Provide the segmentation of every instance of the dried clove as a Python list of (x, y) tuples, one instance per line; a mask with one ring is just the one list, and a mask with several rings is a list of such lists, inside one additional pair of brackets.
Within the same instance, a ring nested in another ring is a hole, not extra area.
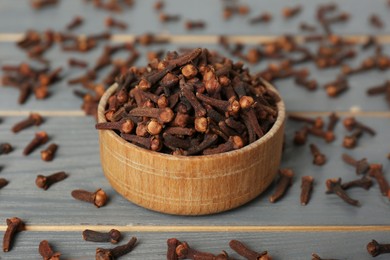
[(232, 240), (228, 243), (231, 248), (232, 249), (240, 255), (249, 260), (264, 260), (271, 259), (267, 251), (259, 252), (254, 251), (250, 249), (244, 244), (241, 242), (237, 240)]
[(37, 132), (35, 135), (35, 137), (25, 148), (23, 152), (24, 155), (26, 156), (30, 154), (32, 152), (39, 146), (45, 144), (49, 139), (49, 138), (46, 132), (42, 131), (41, 132)]
[(178, 260), (178, 255), (176, 253), (176, 247), (181, 243), (178, 239), (174, 238), (171, 238), (167, 240), (167, 248), (168, 246), (167, 253), (167, 260)]
[(105, 192), (101, 189), (97, 189), (95, 192), (91, 192), (84, 190), (73, 190), (71, 193), (72, 197), (76, 199), (94, 204), (97, 208), (99, 208), (105, 205), (108, 199), (108, 197)]
[(121, 239), (122, 237), (121, 232), (115, 229), (111, 229), (109, 232), (100, 232), (92, 230), (87, 229), (82, 232), (82, 236), (84, 240), (94, 242), (112, 242), (110, 243), (114, 244), (118, 243)]
[(348, 195), (342, 187), (341, 184), (341, 178), (335, 178), (333, 179), (327, 179), (326, 182), (327, 189), (326, 193), (328, 194), (332, 194), (333, 193), (337, 195), (343, 200), (347, 203), (354, 206), (360, 206), (360, 205), (359, 201), (353, 199), (348, 196)]
[(348, 164), (354, 166), (356, 170), (356, 174), (358, 175), (366, 173), (369, 170), (370, 166), (366, 158), (363, 158), (359, 160), (357, 160), (347, 154), (344, 153), (342, 156), (343, 161)]
[(53, 184), (61, 181), (68, 177), (68, 176), (65, 172), (61, 171), (50, 175), (48, 176), (38, 175), (35, 182), (38, 187), (42, 189), (46, 190)]
[(318, 165), (320, 166), (325, 164), (326, 162), (326, 156), (320, 152), (319, 148), (314, 144), (310, 144), (310, 149), (313, 156), (313, 164)]
[(43, 123), (43, 119), (41, 115), (37, 113), (31, 113), (28, 118), (17, 123), (11, 128), (12, 132), (17, 133), (21, 131), (22, 130), (34, 125), (38, 126), (42, 124)]
[(355, 117), (348, 117), (344, 119), (343, 122), (344, 125), (347, 130), (351, 131), (356, 128), (368, 133), (369, 134), (373, 136), (376, 135), (376, 131), (370, 127), (356, 120)]
[(303, 176), (302, 179), (301, 190), (301, 194), (300, 198), (301, 202), (301, 205), (305, 206), (309, 202), (311, 194), (313, 187), (314, 178), (311, 176)]
[(6, 179), (2, 178), (0, 178), (0, 189), (1, 189), (6, 186), (8, 185), (8, 181)]
[(49, 243), (47, 240), (44, 240), (40, 242), (38, 252), (39, 250), (39, 254), (43, 257), (43, 260), (59, 260), (61, 254), (58, 252), (54, 252)]
[(129, 253), (133, 250), (136, 245), (137, 239), (136, 237), (132, 237), (127, 244), (122, 245), (111, 249), (97, 248), (96, 251), (95, 259), (98, 260), (111, 260), (116, 259), (124, 255)]
[(43, 161), (52, 161), (54, 159), (55, 153), (56, 153), (58, 149), (58, 145), (54, 143), (51, 143), (46, 149), (41, 151), (41, 157)]
[(3, 252), (7, 252), (10, 250), (11, 250), (13, 240), (16, 233), (21, 231), (25, 230), (25, 224), (21, 219), (17, 217), (12, 217), (14, 218), (7, 219), (6, 222), (7, 224), (7, 228), (4, 234), (3, 241)]
[(13, 148), (11, 144), (7, 143), (1, 143), (0, 146), (0, 155), (4, 154), (8, 154), (13, 151)]
[(361, 129), (358, 129), (350, 135), (346, 135), (343, 140), (343, 146), (348, 149), (352, 149), (355, 148), (360, 137), (362, 136), (363, 132)]
[(272, 203), (274, 203), (278, 200), (283, 197), (289, 187), (291, 186), (293, 177), (294, 175), (293, 171), (290, 169), (280, 169), (279, 172), (279, 177), (274, 194), (269, 197), (269, 201)]
[(389, 184), (383, 173), (383, 168), (382, 164), (370, 164), (369, 172), (369, 176), (375, 178), (378, 184), (382, 195), (384, 196), (388, 196), (389, 192)]
[(378, 256), (378, 255), (390, 253), (390, 244), (379, 244), (376, 240), (372, 240), (372, 241), (368, 243), (366, 247), (369, 254), (374, 257)]
[(365, 189), (368, 190), (373, 184), (372, 180), (368, 177), (364, 176), (362, 178), (352, 181), (344, 183), (341, 184), (342, 189), (346, 190), (350, 188), (356, 187), (360, 187)]
[(72, 30), (80, 26), (81, 26), (84, 21), (84, 19), (80, 16), (75, 16), (72, 20), (66, 27), (67, 30)]

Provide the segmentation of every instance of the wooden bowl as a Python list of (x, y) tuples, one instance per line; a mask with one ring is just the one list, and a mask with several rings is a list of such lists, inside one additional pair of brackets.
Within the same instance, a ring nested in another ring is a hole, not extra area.
[[(216, 213), (235, 208), (248, 202), (256, 197), (266, 189), (274, 179), (280, 164), (283, 140), (285, 115), (285, 107), (283, 101), (278, 102), (278, 118), (269, 132), (257, 141), (238, 150), (209, 156), (177, 156), (155, 152), (134, 145), (126, 141), (113, 131), (109, 130), (99, 130), (101, 162), (104, 173), (114, 189), (127, 199), (136, 204), (151, 210), (172, 214), (183, 215), (200, 215)], [(106, 122), (104, 112), (108, 98), (116, 91), (118, 85), (114, 84), (106, 92), (100, 101), (98, 109), (98, 122)], [(276, 91), (269, 83), (265, 82), (266, 86)]]

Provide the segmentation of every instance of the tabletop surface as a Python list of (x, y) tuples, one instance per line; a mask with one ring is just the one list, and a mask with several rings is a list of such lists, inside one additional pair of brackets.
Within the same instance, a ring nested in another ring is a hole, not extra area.
[[(239, 239), (258, 251), (267, 250), (274, 259), (311, 259), (311, 254), (316, 253), (325, 258), (344, 259), (372, 259), (366, 250), (366, 244), (373, 239), (390, 244), (389, 198), (381, 195), (377, 182), (370, 190), (354, 189), (347, 192), (362, 203), (360, 208), (347, 205), (335, 195), (326, 195), (325, 180), (340, 177), (345, 181), (357, 179), (352, 167), (341, 161), (341, 154), (346, 152), (357, 158), (366, 157), (369, 162), (382, 163), (385, 175), (389, 177), (390, 165), (386, 155), (390, 152), (390, 117), (389, 108), (383, 97), (367, 97), (366, 89), (389, 80), (389, 71), (373, 71), (349, 77), (350, 90), (336, 98), (329, 98), (323, 89), (312, 92), (296, 87), (293, 79), (277, 80), (275, 84), (285, 102), (288, 113), (327, 117), (333, 110), (343, 118), (352, 115), (378, 131), (375, 137), (364, 135), (356, 149), (348, 150), (342, 147), (342, 137), (349, 132), (339, 123), (335, 130), (337, 140), (329, 144), (319, 138), (309, 137), (308, 143), (317, 143), (329, 160), (323, 167), (313, 165), (308, 145), (296, 146), (292, 144), (293, 135), (303, 124), (286, 120), (286, 144), (281, 167), (292, 168), (295, 173), (292, 185), (285, 197), (276, 203), (270, 203), (268, 199), (274, 189), (274, 184), (262, 194), (247, 204), (236, 209), (210, 216), (173, 216), (154, 212), (132, 204), (113, 190), (104, 176), (100, 165), (98, 135), (93, 117), (86, 116), (80, 108), (82, 101), (72, 93), (81, 87), (68, 85), (67, 80), (82, 74), (83, 70), (69, 67), (66, 62), (70, 56), (85, 59), (92, 66), (103, 48), (97, 48), (85, 54), (62, 52), (56, 45), (44, 56), (51, 61), (51, 68), (63, 67), (64, 79), (50, 87), (50, 97), (40, 101), (31, 96), (24, 105), (19, 105), (17, 101), (19, 93), (13, 88), (0, 86), (0, 143), (9, 142), (14, 146), (14, 151), (7, 155), (0, 155), (0, 177), (8, 180), (9, 184), (0, 190), (0, 235), (7, 229), (5, 219), (16, 216), (26, 221), (27, 230), (17, 235), (12, 251), (0, 254), (0, 259), (39, 259), (38, 246), (40, 241), (46, 239), (61, 253), (63, 259), (94, 259), (96, 247), (109, 247), (113, 245), (83, 241), (81, 233), (84, 229), (106, 230), (116, 228), (124, 233), (124, 241), (135, 235), (140, 243), (132, 252), (120, 259), (165, 259), (167, 238), (175, 237), (200, 250), (217, 253), (225, 249), (232, 257), (239, 258), (227, 245), (231, 239)], [(72, 17), (79, 15), (84, 17), (84, 25), (74, 31), (80, 35), (103, 32), (105, 18), (111, 14), (129, 24), (126, 31), (112, 30), (113, 36), (110, 43), (132, 41), (135, 36), (146, 33), (161, 34), (172, 40), (168, 44), (136, 47), (142, 55), (135, 65), (146, 65), (146, 52), (150, 50), (173, 50), (183, 47), (205, 47), (228, 55), (218, 43), (218, 36), (223, 34), (251, 46), (283, 34), (304, 35), (298, 26), (303, 20), (314, 24), (315, 9), (326, 1), (317, 0), (307, 1), (238, 1), (251, 7), (251, 13), (246, 16), (236, 15), (226, 22), (222, 17), (223, 1), (166, 0), (164, 12), (181, 15), (181, 21), (161, 24), (153, 7), (155, 1), (138, 1), (120, 14), (94, 8), (91, 1), (74, 0), (62, 1), (56, 6), (39, 10), (32, 9), (29, 1), (0, 0), (0, 65), (21, 63), (29, 59), (15, 44), (26, 30), (33, 29), (43, 31), (47, 29), (62, 30)], [(359, 40), (368, 35), (376, 35), (383, 45), (383, 52), (390, 55), (390, 7), (386, 1), (343, 0), (338, 2), (339, 9), (352, 14), (349, 22), (332, 26), (335, 33)], [(53, 162), (42, 162), (38, 149), (29, 156), (22, 156), (23, 148), (38, 130), (48, 131), (51, 140), (60, 146)], [(111, 197), (107, 206), (98, 209), (88, 204), (76, 201), (69, 195), (73, 189), (93, 190), (100, 187)], [(70, 177), (45, 191), (35, 187), (35, 179), (38, 174), (46, 175), (64, 170)], [(38, 127), (33, 127), (16, 134), (9, 131), (14, 124), (27, 116), (31, 111), (44, 115), (45, 122)], [(319, 70), (312, 62), (304, 65), (321, 86), (335, 78), (341, 68)], [(299, 201), (301, 177), (309, 174), (315, 178), (314, 190), (309, 204), (302, 207)], [(304, 3), (303, 13), (287, 21), (280, 14), (283, 7)], [(273, 13), (273, 20), (268, 24), (248, 25), (248, 19), (264, 11)], [(188, 32), (183, 25), (185, 19), (204, 20), (207, 25), (205, 29)], [(380, 16), (386, 26), (382, 29), (374, 29), (366, 20), (374, 13)], [(365, 57), (372, 55), (372, 49), (362, 52), (349, 63), (355, 66)], [(267, 60), (256, 65), (248, 65), (254, 74), (267, 66)], [(389, 259), (385, 254), (377, 259)]]

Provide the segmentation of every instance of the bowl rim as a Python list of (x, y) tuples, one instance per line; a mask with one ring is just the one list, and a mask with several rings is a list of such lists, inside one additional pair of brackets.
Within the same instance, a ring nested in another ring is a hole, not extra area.
[[(273, 137), (276, 132), (282, 127), (285, 120), (286, 113), (285, 108), (285, 104), (279, 93), (274, 86), (264, 79), (260, 78), (262, 84), (274, 92), (280, 97), (280, 101), (277, 103), (278, 115), (276, 120), (270, 130), (263, 136), (254, 142), (239, 149), (227, 152), (209, 155), (197, 155), (193, 156), (177, 155), (168, 154), (150, 150), (140, 147), (129, 142), (124, 139), (112, 130), (98, 130), (100, 131), (104, 131), (109, 133), (111, 137), (115, 139), (123, 145), (128, 147), (130, 149), (135, 149), (140, 152), (145, 154), (145, 156), (159, 156), (163, 159), (168, 160), (194, 161), (205, 160), (212, 160), (224, 158), (237, 155), (248, 151), (254, 149), (259, 146), (263, 144)], [(104, 114), (105, 108), (107, 102), (109, 97), (115, 92), (118, 87), (118, 83), (114, 83), (107, 89), (101, 98), (97, 109), (98, 123), (107, 122)]]

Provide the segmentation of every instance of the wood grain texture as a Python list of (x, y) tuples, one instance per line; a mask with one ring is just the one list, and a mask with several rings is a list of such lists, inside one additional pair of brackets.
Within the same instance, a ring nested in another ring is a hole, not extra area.
[[(245, 243), (254, 250), (268, 250), (269, 254), (276, 260), (292, 259), (290, 260), (311, 259), (311, 253), (316, 253), (321, 256), (343, 260), (368, 260), (373, 259), (366, 251), (366, 244), (373, 239), (382, 242), (389, 241), (388, 232), (357, 232), (353, 233), (345, 232), (339, 232), (319, 233), (315, 232), (297, 233), (287, 233), (281, 232), (277, 233), (263, 232), (248, 233), (242, 232), (204, 233), (169, 232), (155, 233), (123, 232), (124, 237), (120, 245), (135, 235), (138, 239), (139, 243), (133, 251), (119, 259), (152, 260), (159, 260), (166, 259), (166, 239), (175, 237), (182, 241), (187, 241), (190, 246), (200, 250), (217, 254), (224, 250), (232, 257), (240, 259), (239, 255), (229, 248), (228, 244), (231, 239), (237, 239)], [(110, 248), (114, 246), (108, 243), (95, 243), (83, 241), (81, 232), (26, 232), (18, 233), (13, 250), (7, 253), (0, 252), (0, 258), (9, 260), (32, 259), (39, 259), (38, 246), (40, 241), (46, 239), (52, 244), (55, 250), (62, 253), (62, 258), (69, 260), (81, 260), (94, 259), (96, 247)], [(383, 260), (388, 259), (386, 254), (374, 259)]]
[[(131, 144), (121, 138), (113, 131), (104, 130), (99, 132), (101, 160), (104, 173), (115, 190), (134, 203), (159, 212), (182, 215), (202, 215), (216, 213), (232, 209), (242, 205), (256, 197), (267, 188), (276, 176), (280, 161), (282, 148), (285, 116), (285, 109), (283, 101), (278, 102), (278, 117), (273, 127), (259, 140), (238, 150), (216, 155), (187, 157), (183, 156), (173, 156), (150, 151)], [(117, 88), (116, 83), (106, 91), (99, 104), (98, 113), (98, 122), (106, 122), (105, 113), (108, 98), (114, 94)], [(275, 90), (268, 83), (267, 88)]]

